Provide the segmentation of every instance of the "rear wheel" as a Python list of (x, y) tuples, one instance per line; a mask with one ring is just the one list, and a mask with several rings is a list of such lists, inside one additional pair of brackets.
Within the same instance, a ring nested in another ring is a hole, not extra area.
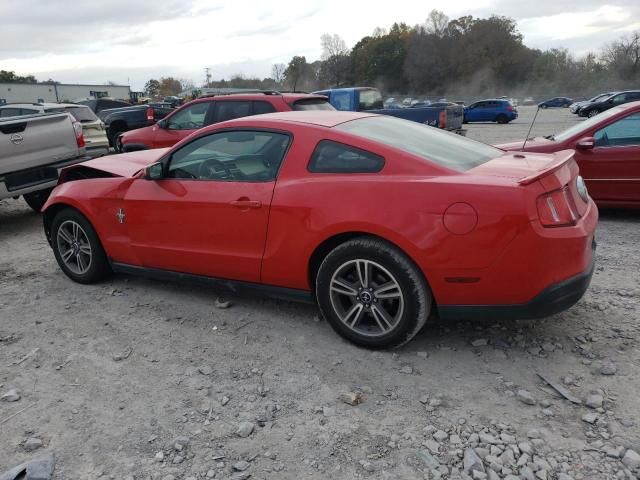
[(506, 115), (501, 114), (499, 115), (498, 115), (496, 119), (497, 123), (501, 124), (505, 124), (509, 121)]
[(117, 126), (110, 130), (108, 138), (109, 140), (110, 145), (115, 149), (117, 145), (117, 141), (119, 136), (125, 131), (119, 126)]
[(22, 195), (25, 201), (34, 211), (39, 213), (46, 202), (52, 190), (51, 188), (47, 189), (29, 193)]
[(599, 114), (600, 113), (598, 109), (592, 109), (587, 113), (587, 117), (591, 118), (592, 117)]
[(65, 274), (74, 281), (87, 284), (96, 282), (104, 278), (110, 270), (106, 255), (98, 237), (90, 222), (75, 209), (67, 208), (57, 213), (52, 222), (51, 233), (52, 245), (57, 262)]
[(426, 283), (417, 267), (398, 249), (378, 239), (362, 237), (347, 242), (337, 247), (327, 255), (318, 270), (316, 280), (316, 296), (322, 314), (340, 335), (357, 345), (369, 348), (387, 348), (400, 346), (411, 340), (425, 324), (431, 310), (432, 296)]

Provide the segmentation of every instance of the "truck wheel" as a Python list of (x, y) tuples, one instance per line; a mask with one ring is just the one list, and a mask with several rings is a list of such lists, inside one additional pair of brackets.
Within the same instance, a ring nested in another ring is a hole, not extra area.
[(403, 252), (381, 240), (368, 237), (361, 237), (346, 242), (338, 246), (327, 255), (320, 266), (316, 278), (316, 296), (321, 312), (336, 332), (356, 345), (375, 349), (397, 347), (407, 343), (419, 332), (426, 322), (432, 308), (432, 296), (425, 280), (420, 271)]
[(51, 188), (47, 189), (29, 193), (22, 195), (25, 201), (34, 211), (39, 213), (46, 202), (52, 190)]
[(509, 121), (506, 115), (501, 114), (497, 116), (496, 120), (498, 124), (505, 124)]
[(119, 136), (123, 133), (124, 133), (124, 130), (122, 130), (118, 127), (116, 127), (109, 135), (109, 142), (112, 147), (116, 148), (117, 140)]

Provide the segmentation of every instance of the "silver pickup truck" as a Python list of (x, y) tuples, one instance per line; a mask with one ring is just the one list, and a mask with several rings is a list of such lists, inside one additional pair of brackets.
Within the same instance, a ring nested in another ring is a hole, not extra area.
[(11, 197), (16, 198), (22, 195), (29, 206), (37, 212), (41, 209), (58, 180), (59, 170), (63, 167), (89, 159), (86, 155), (86, 150), (81, 124), (77, 122), (67, 113), (45, 113), (15, 117), (0, 118), (0, 200)]

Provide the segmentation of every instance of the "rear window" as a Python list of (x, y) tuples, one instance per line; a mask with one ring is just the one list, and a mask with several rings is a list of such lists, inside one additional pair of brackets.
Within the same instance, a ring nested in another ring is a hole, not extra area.
[(359, 93), (360, 100), (359, 105), (359, 111), (363, 111), (375, 109), (383, 109), (383, 101), (382, 96), (379, 90), (373, 89), (367, 89), (365, 90), (360, 90)]
[(304, 111), (327, 110), (336, 110), (326, 99), (316, 98), (312, 98), (310, 99), (304, 99), (298, 100), (293, 103), (292, 108), (295, 111)]
[(359, 136), (405, 151), (447, 168), (459, 171), (467, 171), (504, 154), (501, 150), (477, 141), (415, 122), (384, 116), (377, 116), (358, 119), (341, 124), (334, 128)]
[(69, 113), (74, 117), (76, 121), (78, 121), (82, 123), (91, 122), (98, 120), (98, 117), (92, 112), (90, 108), (86, 107), (66, 107), (65, 111)]
[(317, 145), (312, 155), (308, 166), (308, 170), (313, 173), (373, 173), (378, 172), (384, 167), (384, 158), (380, 156), (361, 149), (340, 143), (328, 140), (322, 140)]

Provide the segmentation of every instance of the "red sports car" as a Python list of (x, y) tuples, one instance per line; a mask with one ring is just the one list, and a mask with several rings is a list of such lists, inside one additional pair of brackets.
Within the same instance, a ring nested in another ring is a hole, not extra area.
[(336, 331), (354, 343), (371, 348), (398, 346), (412, 339), (432, 314), (447, 318), (538, 318), (564, 310), (579, 300), (587, 288), (594, 268), (594, 234), (599, 214), (581, 179), (571, 150), (552, 155), (511, 153), (413, 122), (369, 114), (345, 112), (289, 112), (242, 118), (201, 129), (171, 149), (143, 151), (97, 159), (66, 169), (44, 208), (45, 232), (63, 273), (79, 283), (96, 282), (112, 271), (187, 279), (265, 291), (268, 295), (314, 301)]
[[(568, 149), (576, 149), (575, 158), (592, 197), (600, 207), (640, 208), (640, 102), (634, 102), (612, 108), (577, 124), (558, 134), (535, 138), (527, 141), (524, 150), (530, 152), (553, 153)], [(523, 149), (523, 141), (499, 145), (498, 147), (507, 150), (515, 151)]]

